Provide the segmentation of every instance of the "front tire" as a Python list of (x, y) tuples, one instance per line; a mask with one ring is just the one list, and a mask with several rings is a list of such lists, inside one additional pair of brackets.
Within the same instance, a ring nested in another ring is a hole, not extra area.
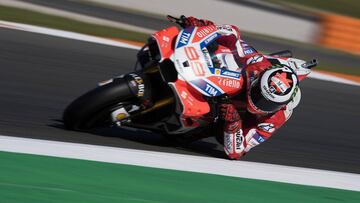
[(98, 87), (86, 93), (73, 101), (65, 110), (63, 114), (63, 121), (66, 128), (70, 130), (88, 130), (92, 128), (96, 127), (104, 123), (110, 118), (110, 114), (112, 109), (120, 103), (127, 101), (131, 101), (136, 98), (136, 97), (131, 90), (126, 79), (124, 78), (115, 78), (112, 82)]

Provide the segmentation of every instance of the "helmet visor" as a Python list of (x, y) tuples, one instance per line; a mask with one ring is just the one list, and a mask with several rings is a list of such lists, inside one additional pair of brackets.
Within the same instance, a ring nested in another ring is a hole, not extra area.
[(249, 98), (251, 102), (257, 110), (259, 110), (265, 113), (272, 113), (282, 108), (283, 106), (282, 104), (276, 103), (267, 99), (262, 95), (259, 81), (256, 81), (251, 88), (249, 96)]

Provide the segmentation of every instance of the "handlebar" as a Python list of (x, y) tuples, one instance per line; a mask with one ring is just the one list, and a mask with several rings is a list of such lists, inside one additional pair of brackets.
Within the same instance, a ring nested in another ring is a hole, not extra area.
[(304, 68), (310, 69), (318, 65), (318, 61), (316, 59), (312, 59), (314, 60), (308, 61), (301, 66)]
[(186, 16), (182, 15), (181, 14), (180, 18), (177, 18), (170, 15), (167, 15), (167, 19), (171, 22), (175, 23), (181, 26), (182, 27), (186, 26), (185, 25), (185, 22)]

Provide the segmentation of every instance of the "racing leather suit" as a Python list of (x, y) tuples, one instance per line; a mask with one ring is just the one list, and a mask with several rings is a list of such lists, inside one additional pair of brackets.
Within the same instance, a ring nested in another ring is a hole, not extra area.
[[(222, 141), (224, 145), (224, 150), (230, 159), (239, 159), (252, 148), (262, 143), (271, 137), (275, 131), (281, 127), (290, 117), (292, 113), (292, 109), (290, 109), (286, 106), (274, 113), (270, 114), (263, 114), (253, 111), (249, 112), (249, 107), (247, 101), (247, 97), (249, 93), (249, 89), (251, 82), (255, 80), (259, 75), (262, 72), (272, 65), (263, 55), (259, 53), (240, 38), (240, 31), (238, 27), (231, 25), (216, 25), (218, 31), (223, 35), (215, 41), (220, 45), (215, 48), (220, 50), (222, 46), (235, 51), (233, 55), (238, 66), (238, 71), (240, 71), (244, 79), (243, 85), (239, 89), (235, 97), (231, 97), (231, 104), (222, 104), (221, 109), (222, 117), (225, 122), (222, 139), (217, 139)], [(192, 17), (188, 17), (185, 26), (195, 26), (199, 27), (204, 26), (215, 25), (213, 22), (207, 20), (199, 19)]]

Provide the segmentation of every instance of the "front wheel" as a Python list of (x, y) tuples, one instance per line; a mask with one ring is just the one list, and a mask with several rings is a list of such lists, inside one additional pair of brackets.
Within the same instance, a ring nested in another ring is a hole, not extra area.
[(124, 78), (115, 78), (112, 82), (98, 87), (86, 93), (75, 100), (66, 108), (63, 114), (63, 121), (66, 128), (70, 130), (87, 130), (98, 126), (105, 123), (110, 117), (111, 110), (116, 106), (123, 102), (127, 102), (132, 101), (137, 98), (134, 92), (128, 84), (128, 81)]

